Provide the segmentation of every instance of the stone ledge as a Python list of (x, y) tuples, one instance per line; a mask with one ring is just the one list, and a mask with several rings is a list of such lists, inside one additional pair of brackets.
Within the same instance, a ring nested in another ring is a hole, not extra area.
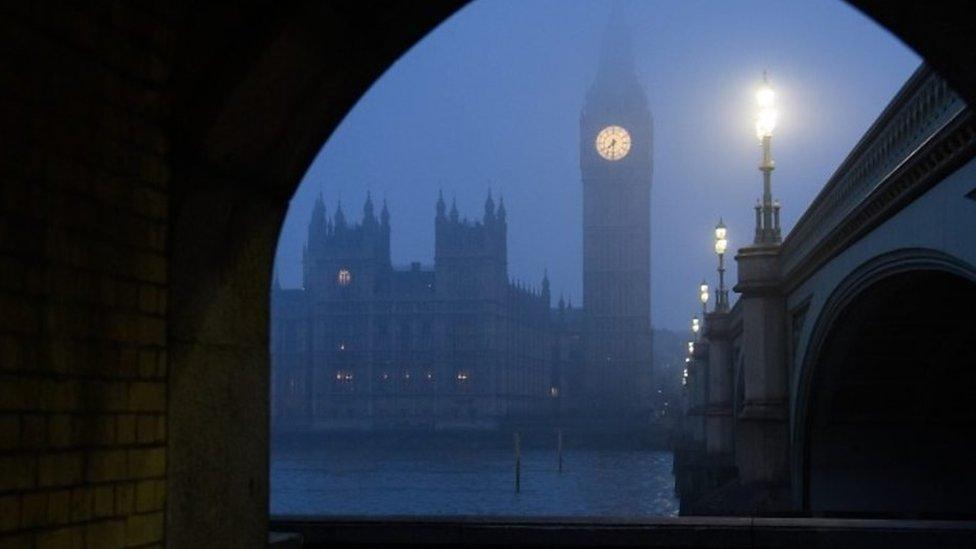
[(274, 531), (300, 533), (305, 541), (304, 548), (327, 547), (352, 543), (376, 546), (426, 546), (432, 544), (468, 544), (506, 546), (631, 546), (663, 548), (798, 548), (848, 547), (889, 549), (904, 548), (970, 548), (976, 536), (976, 521), (931, 521), (875, 519), (772, 518), (738, 517), (681, 517), (642, 519), (527, 519), (523, 517), (455, 517), (444, 519), (393, 517), (370, 519), (359, 517), (271, 517)]

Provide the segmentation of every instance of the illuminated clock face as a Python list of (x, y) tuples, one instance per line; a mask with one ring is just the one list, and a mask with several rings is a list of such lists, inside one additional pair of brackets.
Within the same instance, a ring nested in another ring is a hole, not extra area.
[(598, 153), (604, 158), (610, 161), (616, 161), (625, 157), (629, 152), (631, 145), (631, 138), (627, 130), (620, 126), (614, 125), (606, 127), (598, 133), (595, 142), (595, 146)]

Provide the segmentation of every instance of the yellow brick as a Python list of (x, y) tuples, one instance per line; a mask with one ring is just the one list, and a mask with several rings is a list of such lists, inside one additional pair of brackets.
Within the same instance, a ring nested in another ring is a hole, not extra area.
[(139, 316), (139, 342), (148, 345), (161, 345), (165, 344), (166, 336), (166, 325), (165, 320), (160, 317)]
[(17, 494), (8, 496), (0, 497), (0, 532), (3, 532), (17, 529), (19, 525), (20, 515), (20, 498)]
[(149, 378), (156, 377), (157, 373), (157, 352), (153, 350), (142, 350), (139, 354), (139, 376), (142, 378)]
[(132, 415), (120, 415), (117, 419), (117, 443), (121, 445), (132, 444), (136, 439), (136, 416)]
[(161, 382), (135, 382), (130, 384), (129, 389), (129, 409), (133, 411), (152, 411), (161, 412), (165, 411), (166, 404), (165, 383)]
[(134, 478), (143, 478), (160, 477), (165, 474), (165, 448), (152, 448), (150, 449), (135, 449), (129, 450), (129, 473)]
[(127, 515), (131, 513), (134, 506), (134, 485), (127, 483), (115, 486), (115, 513), (118, 515)]
[(139, 290), (139, 307), (142, 312), (153, 314), (157, 313), (158, 301), (157, 294), (159, 291), (155, 286), (148, 284), (141, 284)]
[(159, 480), (150, 480), (138, 482), (136, 486), (136, 512), (144, 512), (162, 510), (165, 502), (165, 481)]
[(71, 516), (70, 502), (71, 500), (71, 490), (58, 490), (60, 491), (51, 492), (48, 497), (47, 512), (47, 523), (52, 524), (66, 524), (70, 522)]
[(19, 415), (14, 414), (0, 416), (0, 450), (14, 449), (20, 446), (20, 426), (21, 424)]
[(159, 416), (148, 415), (138, 416), (137, 429), (137, 439), (139, 443), (151, 443), (159, 440), (159, 430), (158, 425), (160, 418)]
[[(43, 392), (45, 386), (43, 380), (28, 378), (21, 378), (10, 374), (0, 375), (0, 410), (25, 410), (34, 408), (37, 396)], [(0, 303), (0, 310), (6, 314), (2, 303)]]
[(156, 512), (156, 513), (132, 515), (127, 518), (125, 530), (125, 540), (127, 545), (138, 545), (150, 543), (161, 540), (163, 532), (163, 512)]
[(123, 411), (127, 408), (128, 404), (127, 384), (123, 382), (88, 382), (86, 390), (92, 397), (94, 407), (106, 411)]
[(18, 455), (8, 456), (0, 457), (0, 491), (23, 489), (33, 487), (36, 468), (36, 462), (32, 456)]
[(94, 516), (98, 518), (108, 517), (114, 515), (114, 488), (111, 486), (99, 486), (94, 489), (94, 499), (93, 506)]
[(103, 481), (124, 479), (128, 477), (127, 458), (124, 450), (103, 450), (101, 451), (94, 451), (89, 454), (87, 477), (89, 481)]
[(42, 492), (35, 492), (33, 493), (24, 494), (21, 500), (21, 528), (28, 528), (45, 525), (47, 521), (47, 509), (49, 498), (49, 494)]
[(125, 542), (125, 528), (126, 524), (124, 520), (114, 520), (92, 523), (86, 525), (85, 543), (87, 548), (115, 548), (122, 547)]
[(38, 481), (40, 486), (64, 486), (79, 483), (82, 479), (82, 472), (83, 456), (81, 452), (67, 452), (63, 453), (41, 455), (38, 459)]
[(88, 430), (88, 443), (95, 445), (102, 445), (106, 446), (113, 445), (116, 439), (116, 417), (112, 415), (91, 416), (91, 426)]
[(156, 428), (157, 426), (156, 440), (161, 442), (165, 442), (167, 438), (166, 423), (166, 416), (158, 416), (157, 421)]
[(2, 335), (0, 338), (0, 370), (9, 371), (17, 371), (27, 369), (28, 367), (23, 350), (23, 344), (17, 336), (11, 335)]
[(80, 409), (80, 396), (81, 382), (77, 380), (59, 380), (52, 381), (45, 396), (48, 404), (48, 409), (52, 411), (75, 411)]
[(93, 499), (93, 491), (89, 488), (83, 487), (72, 489), (71, 496), (71, 519), (75, 522), (82, 522), (90, 519), (92, 515)]
[(0, 535), (0, 549), (21, 549), (33, 547), (33, 533), (21, 533), (23, 534)]
[(21, 445), (25, 448), (40, 448), (45, 445), (47, 437), (47, 420), (45, 416), (35, 415), (24, 415), (21, 419)]
[(49, 444), (53, 447), (67, 447), (77, 445), (77, 434), (76, 421), (74, 417), (68, 414), (56, 414), (49, 417), (48, 430)]
[(70, 527), (57, 530), (43, 532), (39, 533), (36, 539), (36, 549), (81, 549), (84, 545), (84, 527)]

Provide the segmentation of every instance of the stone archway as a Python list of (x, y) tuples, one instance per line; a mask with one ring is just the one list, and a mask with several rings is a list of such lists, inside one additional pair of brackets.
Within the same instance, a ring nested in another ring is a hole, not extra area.
[(976, 484), (969, 470), (976, 457), (976, 443), (969, 435), (976, 427), (976, 407), (971, 400), (976, 391), (976, 317), (956, 314), (976, 308), (976, 278), (973, 270), (934, 254), (904, 252), (880, 258), (854, 274), (835, 293), (815, 329), (804, 371), (794, 435), (794, 474), (799, 476), (803, 509), (815, 515), (962, 516), (976, 511), (971, 495)]

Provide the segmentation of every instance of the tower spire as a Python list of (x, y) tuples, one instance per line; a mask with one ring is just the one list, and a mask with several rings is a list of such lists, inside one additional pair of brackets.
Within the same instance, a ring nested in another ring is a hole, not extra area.
[(445, 203), (442, 190), (438, 190), (438, 198), (436, 204), (436, 219), (443, 219), (445, 216)]
[(367, 190), (367, 196), (363, 208), (363, 225), (372, 225), (376, 223), (376, 219), (374, 213), (374, 206), (371, 197), (371, 192)]
[(456, 204), (456, 198), (452, 198), (452, 204), (450, 212), (450, 218), (452, 222), (457, 222), (459, 218), (459, 213)]
[(320, 193), (315, 200), (308, 229), (308, 239), (307, 244), (314, 247), (320, 245), (324, 239), (326, 226), (326, 208), (321, 193)]
[(619, 1), (613, 1), (611, 5), (608, 19), (601, 42), (597, 78), (598, 82), (610, 83), (624, 76), (633, 76), (635, 69), (633, 39), (632, 30), (626, 18), (623, 7)]
[(337, 203), (337, 207), (336, 212), (334, 216), (334, 224), (337, 229), (345, 229), (346, 224), (346, 220), (342, 209), (341, 198)]
[(483, 221), (485, 225), (492, 224), (495, 220), (495, 206), (494, 202), (490, 188), (484, 205), (484, 214)]

